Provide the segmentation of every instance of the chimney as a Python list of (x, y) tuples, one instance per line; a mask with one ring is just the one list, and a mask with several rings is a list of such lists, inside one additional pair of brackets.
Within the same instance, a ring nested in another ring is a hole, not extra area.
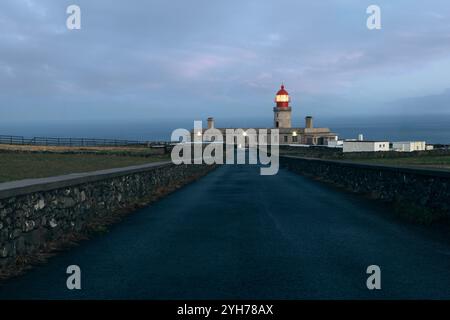
[(307, 116), (305, 119), (305, 128), (309, 129), (313, 128), (313, 118), (311, 116)]
[(208, 127), (208, 129), (214, 128), (214, 118), (210, 117), (207, 119)]

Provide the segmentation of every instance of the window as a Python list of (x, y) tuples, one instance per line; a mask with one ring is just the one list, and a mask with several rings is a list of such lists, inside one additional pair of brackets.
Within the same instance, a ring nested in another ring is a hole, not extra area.
[(292, 138), (293, 143), (294, 142), (298, 142), (298, 136), (294, 135)]
[(276, 128), (279, 128), (279, 123), (280, 122), (276, 121)]
[(284, 142), (287, 143), (288, 141), (288, 136), (285, 135), (284, 138)]
[(276, 102), (289, 102), (289, 96), (287, 95), (277, 95), (276, 98)]

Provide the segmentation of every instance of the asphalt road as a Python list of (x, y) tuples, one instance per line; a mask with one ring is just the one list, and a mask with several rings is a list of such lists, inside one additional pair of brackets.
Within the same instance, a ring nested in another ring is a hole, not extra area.
[[(433, 228), (417, 226), (400, 221), (383, 205), (361, 197), (343, 192), (284, 170), (273, 176), (260, 176), (258, 166), (237, 165), (221, 167), (204, 178), (129, 216), (122, 222), (113, 226), (107, 234), (100, 235), (50, 259), (49, 263), (35, 268), (23, 276), (9, 281), (0, 286), (0, 298), (60, 299), (65, 298), (126, 299), (310, 299), (387, 298), (391, 299), (432, 298), (450, 298), (450, 239), (446, 228)], [(69, 291), (66, 287), (66, 267), (74, 264), (81, 267), (82, 290)], [(381, 267), (381, 290), (371, 291), (366, 288), (366, 267), (375, 264)]]

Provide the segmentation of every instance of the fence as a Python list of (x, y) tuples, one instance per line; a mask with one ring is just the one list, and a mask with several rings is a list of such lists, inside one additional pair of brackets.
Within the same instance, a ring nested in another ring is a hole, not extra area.
[(145, 146), (164, 145), (168, 142), (155, 142), (132, 140), (108, 139), (82, 138), (65, 138), (43, 137), (38, 137), (28, 138), (21, 136), (4, 135), (0, 135), (0, 144), (21, 145), (53, 146), (69, 146), (80, 147), (84, 146), (88, 147), (103, 146)]

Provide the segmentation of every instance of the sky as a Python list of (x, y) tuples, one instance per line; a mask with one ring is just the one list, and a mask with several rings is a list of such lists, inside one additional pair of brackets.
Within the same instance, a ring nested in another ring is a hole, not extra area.
[[(312, 115), (316, 117), (391, 114), (450, 114), (450, 4), (448, 0), (328, 0), (318, 1), (284, 0), (135, 0), (122, 1), (92, 0), (1, 0), (0, 5), (0, 123), (20, 121), (37, 122), (47, 121), (146, 120), (191, 118), (204, 119), (210, 115), (216, 118), (272, 118), (274, 96), (282, 81), (291, 95), (294, 117)], [(68, 30), (66, 26), (66, 7), (76, 3), (81, 9), (81, 30)], [(368, 30), (366, 7), (376, 3), (381, 9), (382, 30)]]

